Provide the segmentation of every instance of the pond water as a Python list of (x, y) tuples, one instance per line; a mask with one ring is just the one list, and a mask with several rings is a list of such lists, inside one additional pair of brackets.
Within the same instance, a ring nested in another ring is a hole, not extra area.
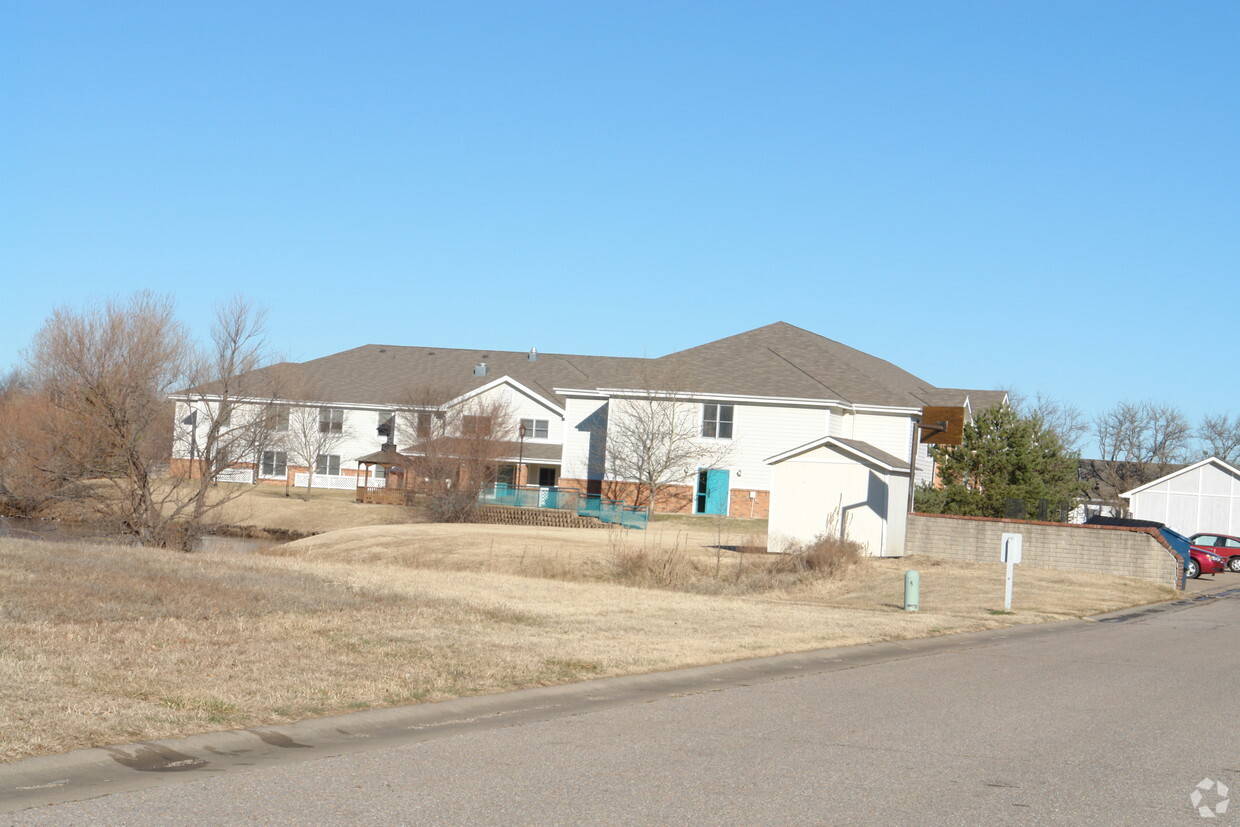
[[(57, 542), (94, 542), (132, 544), (132, 539), (118, 536), (88, 525), (24, 518), (0, 517), (0, 537), (9, 537)], [(241, 538), (218, 535), (207, 535), (200, 539), (197, 550), (247, 553), (274, 546), (278, 542), (267, 539)]]

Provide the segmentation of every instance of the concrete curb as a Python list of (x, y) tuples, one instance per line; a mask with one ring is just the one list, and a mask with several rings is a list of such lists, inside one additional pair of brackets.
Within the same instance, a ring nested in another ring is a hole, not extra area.
[(32, 807), (213, 777), (223, 773), (451, 737), (468, 732), (552, 720), (636, 703), (860, 667), (899, 660), (979, 648), (1003, 642), (1099, 629), (1096, 625), (1076, 619), (945, 636), (827, 649), (646, 674), (617, 677), (425, 704), (366, 711), (280, 725), (86, 749), (59, 755), (36, 757), (0, 765), (0, 812), (11, 812)]

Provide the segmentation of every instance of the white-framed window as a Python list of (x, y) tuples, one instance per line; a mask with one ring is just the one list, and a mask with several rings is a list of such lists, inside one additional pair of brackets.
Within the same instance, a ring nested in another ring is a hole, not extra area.
[(260, 471), (260, 476), (265, 477), (270, 477), (283, 478), (287, 476), (287, 456), (285, 451), (272, 451), (264, 451), (262, 457)]
[(217, 422), (220, 427), (226, 427), (230, 424), (232, 415), (233, 403), (225, 401), (221, 403), (218, 411)]
[(387, 476), (387, 467), (382, 464), (377, 464), (372, 466), (372, 470), (371, 475), (373, 479), (386, 481)]
[(548, 438), (549, 429), (548, 427), (549, 421), (545, 419), (521, 419), (520, 426), (525, 429), (525, 438), (530, 439), (544, 439)]
[(733, 435), (733, 422), (734, 406), (712, 403), (703, 404), (702, 436), (706, 438), (725, 439), (731, 439)]
[(316, 474), (328, 476), (340, 476), (340, 463), (341, 459), (340, 455), (332, 454), (319, 454), (316, 459)]
[(339, 433), (343, 431), (344, 411), (338, 408), (319, 408), (319, 430), (323, 433)]

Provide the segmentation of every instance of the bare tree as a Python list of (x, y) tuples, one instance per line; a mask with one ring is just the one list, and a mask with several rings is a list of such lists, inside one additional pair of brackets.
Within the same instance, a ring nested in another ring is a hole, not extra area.
[(83, 477), (76, 464), (59, 447), (60, 439), (58, 435), (66, 430), (62, 422), (64, 418), (45, 393), (24, 383), (20, 386), (8, 386), (0, 396), (0, 510), (29, 517), (57, 500), (67, 498), (75, 492), (75, 483)]
[(493, 396), (463, 400), (450, 399), (447, 389), (421, 388), (410, 394), (410, 402), (400, 410), (398, 430), (405, 435), (408, 446), (403, 449), (413, 460), (406, 485), (428, 496), (431, 513), (444, 522), (463, 522), (473, 518), (483, 487), (495, 481), (499, 467), (516, 454), (516, 423), (511, 407), (504, 399)]
[[(174, 314), (171, 300), (148, 292), (79, 312), (64, 308), (56, 310), (37, 334), (29, 355), (30, 374), (46, 397), (56, 423), (55, 465), (77, 485), (60, 487), (93, 508), (101, 519), (145, 544), (191, 549), (210, 514), (233, 493), (211, 491), (215, 476), (243, 455), (232, 415), (247, 400), (239, 390), (240, 377), (263, 359), (261, 316), (239, 299), (216, 312), (210, 345), (199, 352)], [(188, 464), (169, 475), (170, 433), (174, 428), (170, 392), (190, 385), (196, 388), (178, 393), (178, 437), (186, 438), (195, 448)]]
[(1179, 409), (1169, 404), (1144, 401), (1139, 403), (1122, 402), (1095, 418), (1094, 431), (1102, 461), (1094, 464), (1101, 492), (1108, 492), (1117, 507), (1123, 507), (1117, 495), (1165, 475), (1189, 459), (1193, 431), (1187, 419)]
[(1013, 390), (1009, 390), (1009, 403), (1021, 419), (1031, 420), (1037, 424), (1038, 430), (1053, 433), (1057, 436), (1064, 450), (1069, 453), (1080, 451), (1082, 439), (1090, 432), (1090, 423), (1079, 407), (1059, 400), (1039, 391), (1031, 397), (1027, 397)]
[(1204, 416), (1195, 436), (1203, 444), (1205, 452), (1208, 456), (1213, 456), (1233, 465), (1240, 463), (1240, 416), (1233, 420), (1226, 414)]
[[(307, 486), (303, 499), (310, 500), (315, 474), (339, 474), (339, 458), (335, 452), (352, 434), (345, 422), (343, 409), (326, 405), (300, 404), (289, 409), (287, 426), (278, 442), (292, 462), (307, 467)], [(314, 399), (316, 394), (302, 394), (300, 398)], [(336, 457), (336, 463), (333, 468), (332, 457)]]
[[(174, 439), (184, 445), (187, 440), (192, 450), (190, 478), (216, 480), (255, 461), (257, 454), (272, 438), (270, 413), (282, 391), (278, 381), (280, 374), (270, 371), (260, 371), (270, 360), (266, 342), (265, 312), (252, 308), (246, 300), (238, 296), (217, 308), (214, 315), (209, 345), (194, 352), (188, 367), (189, 388), (175, 395), (188, 413), (175, 419)], [(196, 523), (222, 499), (240, 495), (238, 490), (219, 491), (200, 483), (195, 488), (190, 521)], [(251, 480), (258, 479), (256, 467)]]
[[(661, 382), (646, 376), (643, 389), (621, 396), (613, 396), (608, 406), (606, 457), (607, 476), (612, 482), (636, 485), (635, 505), (644, 507), (652, 514), (663, 492), (674, 486), (692, 485), (698, 468), (715, 466), (725, 461), (731, 451), (731, 406), (715, 405), (716, 419), (704, 418), (703, 404), (692, 400), (689, 394), (667, 389), (677, 387), (679, 383), (672, 381)], [(719, 411), (724, 408), (730, 412), (725, 419)], [(715, 433), (704, 433), (713, 426)]]

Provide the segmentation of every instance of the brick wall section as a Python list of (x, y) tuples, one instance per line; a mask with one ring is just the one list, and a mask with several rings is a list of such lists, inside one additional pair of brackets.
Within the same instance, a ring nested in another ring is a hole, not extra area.
[(550, 509), (525, 508), (491, 505), (478, 507), (473, 520), (479, 523), (490, 524), (550, 527), (579, 528), (605, 528), (606, 524), (594, 518), (579, 516), (572, 512)]
[(1178, 588), (1181, 581), (1182, 562), (1155, 529), (1083, 525), (942, 515), (909, 514), (906, 553), (978, 562), (999, 562), (1002, 533), (1022, 533), (1022, 564), (1038, 567), (1135, 577)]

